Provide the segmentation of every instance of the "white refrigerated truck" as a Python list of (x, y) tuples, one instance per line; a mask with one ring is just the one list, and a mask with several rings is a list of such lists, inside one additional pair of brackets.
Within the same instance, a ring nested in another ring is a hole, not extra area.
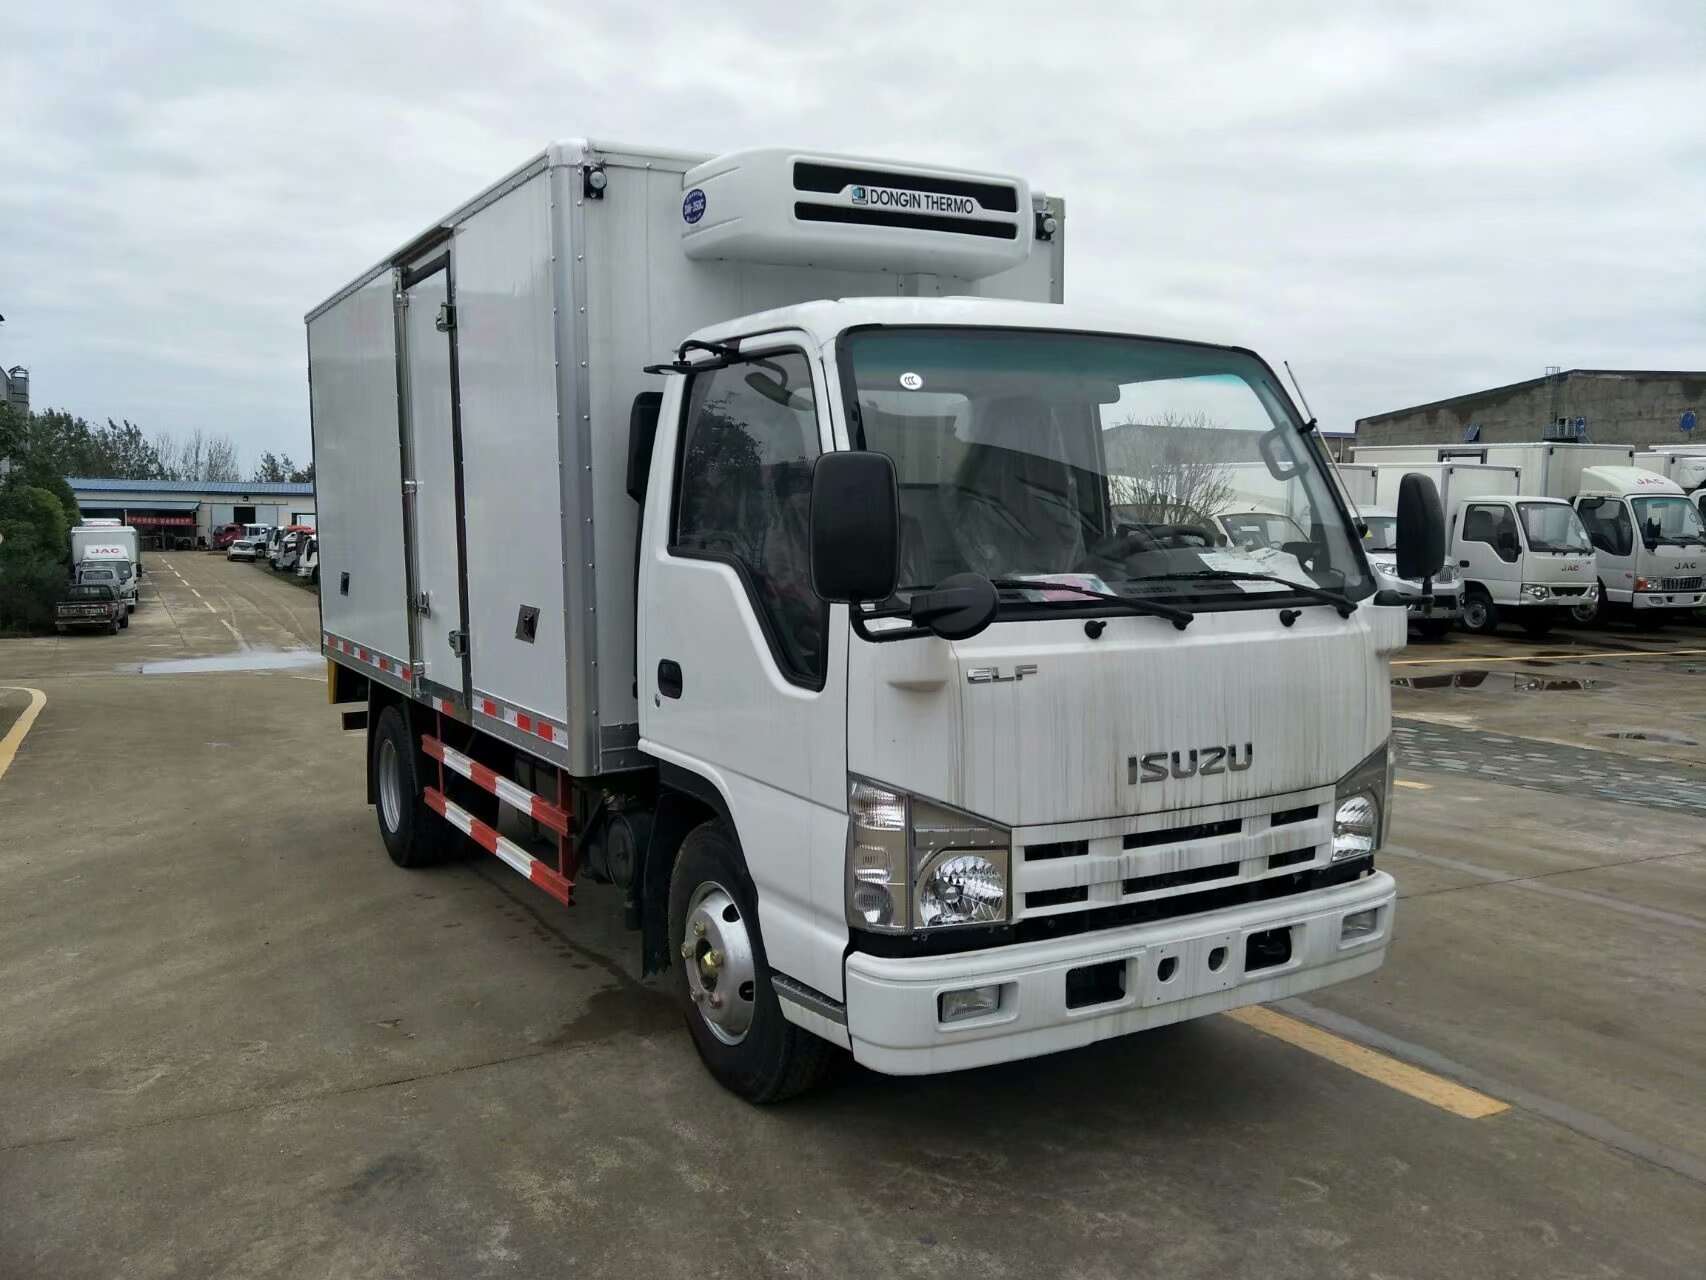
[(1394, 503), (1401, 478), (1410, 474), (1427, 475), (1439, 490), (1447, 528), (1446, 568), (1461, 581), (1461, 624), (1470, 631), (1489, 635), (1503, 623), (1514, 622), (1534, 637), (1544, 635), (1568, 613), (1593, 600), (1596, 555), (1581, 522), (1564, 500), (1533, 494), (1520, 467), (1472, 463), (1409, 463), (1400, 461), (1377, 464), (1377, 491), (1382, 501)]
[[(1380, 966), (1391, 935), (1396, 886), (1374, 863), (1390, 815), (1389, 657), (1404, 644), (1404, 611), (1383, 606), (1318, 440), (1261, 358), (1236, 347), (1138, 337), (1143, 325), (1062, 305), (1064, 208), (1017, 177), (777, 149), (710, 157), (575, 141), (550, 147), (377, 264), (307, 316), (328, 695), (368, 737), (368, 796), (392, 860), (417, 867), (468, 836), (564, 904), (581, 876), (619, 885), (648, 972), (667, 971), (696, 1047), (715, 1077), (748, 1099), (772, 1101), (807, 1086), (838, 1049), (885, 1073), (936, 1072), (1035, 1055), (1350, 979)], [(1274, 475), (1305, 539), (1261, 564), (1176, 526), (1116, 519), (1116, 479), (1140, 474), (1154, 493), (1224, 462), (1261, 464)], [(1412, 568), (1443, 549), (1437, 501), (1419, 483), (1406, 498)]]
[(1706, 534), (1699, 509), (1675, 483), (1656, 472), (1636, 465), (1636, 450), (1625, 445), (1540, 442), (1523, 444), (1376, 446), (1358, 448), (1356, 460), (1384, 465), (1420, 462), (1430, 453), (1440, 462), (1510, 466), (1520, 468), (1520, 495), (1558, 498), (1573, 504), (1597, 554), (1596, 581), (1589, 585), (1582, 604), (1550, 599), (1542, 605), (1567, 604), (1579, 621), (1591, 621), (1607, 608), (1656, 624), (1706, 604)]

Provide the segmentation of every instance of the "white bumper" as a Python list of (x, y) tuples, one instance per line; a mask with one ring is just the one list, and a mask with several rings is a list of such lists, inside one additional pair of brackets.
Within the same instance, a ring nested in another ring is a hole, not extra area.
[(1691, 609), (1706, 606), (1706, 592), (1656, 592), (1632, 593), (1632, 606), (1637, 610)]
[[(1236, 1007), (1280, 999), (1366, 974), (1381, 966), (1391, 938), (1397, 882), (1378, 872), (1355, 882), (1295, 897), (1197, 916), (966, 953), (922, 958), (882, 958), (855, 952), (846, 961), (846, 1019), (854, 1058), (866, 1067), (892, 1074), (928, 1074), (1041, 1055)], [(1067, 972), (1103, 962), (1123, 963), (1124, 995), (1116, 999), (1076, 1009), (1067, 1008)], [(947, 990), (1001, 984), (1001, 1004), (996, 1013), (962, 1023), (942, 1024), (938, 1016), (938, 997)], [(1246, 946), (1249, 935), (1289, 927), (1292, 956), (1284, 963), (1246, 973)], [(1378, 927), (1367, 936), (1343, 944), (1340, 935), (1345, 915), (1378, 908)], [(1219, 969), (1209, 967), (1217, 950), (1222, 952)]]

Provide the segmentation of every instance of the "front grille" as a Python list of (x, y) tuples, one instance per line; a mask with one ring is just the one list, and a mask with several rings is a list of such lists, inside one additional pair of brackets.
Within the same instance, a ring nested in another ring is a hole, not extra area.
[(963, 234), (977, 237), (1016, 240), (1018, 236), (1018, 228), (1014, 223), (986, 221), (963, 217), (902, 212), (889, 209), (819, 205), (797, 202), (794, 206), (794, 216), (801, 221), (906, 228)]
[(1668, 592), (1691, 592), (1701, 590), (1703, 583), (1703, 576), (1692, 576), (1690, 577), (1670, 577), (1661, 579), (1659, 589)]
[(1587, 590), (1585, 586), (1568, 587), (1564, 586), (1553, 586), (1550, 593), (1555, 597), (1577, 597), (1585, 595)]
[(1155, 919), (1192, 910), (1201, 893), (1279, 881), (1302, 884), (1294, 878), (1327, 862), (1331, 843), (1330, 788), (1264, 802), (1258, 801), (1170, 816), (1132, 817), (1119, 824), (1097, 823), (1089, 831), (1053, 828), (1035, 845), (1025, 845), (1023, 830), (1016, 831), (1012, 889), (1016, 921), (1092, 914), (1139, 902), (1154, 905)]

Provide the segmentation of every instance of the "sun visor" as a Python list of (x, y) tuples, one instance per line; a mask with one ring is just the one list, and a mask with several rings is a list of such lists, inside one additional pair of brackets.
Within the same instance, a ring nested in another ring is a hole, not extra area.
[(682, 244), (687, 257), (697, 260), (734, 260), (861, 271), (934, 274), (972, 280), (1006, 271), (1024, 262), (1032, 251), (1034, 220), (1029, 184), (1019, 178), (782, 149), (759, 149), (725, 155), (688, 171), (683, 177)]

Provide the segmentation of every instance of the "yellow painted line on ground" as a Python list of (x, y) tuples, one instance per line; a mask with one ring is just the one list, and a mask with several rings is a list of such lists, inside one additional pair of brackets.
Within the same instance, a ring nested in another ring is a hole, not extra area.
[(1395, 779), (1394, 784), (1398, 787), (1414, 790), (1426, 791), (1434, 789), (1431, 784), (1403, 779)]
[(1706, 656), (1706, 649), (1694, 650), (1644, 651), (1619, 651), (1561, 654), (1501, 656), (1483, 655), (1467, 655), (1435, 659), (1393, 660), (1391, 666), (1430, 665), (1464, 665), (1472, 663), (1515, 662), (1543, 661), (1568, 664), (1573, 661), (1592, 658), (1611, 658), (1626, 659)]
[(0, 741), (0, 780), (6, 774), (23, 740), (46, 702), (46, 695), (38, 689), (15, 686), (0, 686), (1, 689), (26, 693), (30, 696), (30, 702), (19, 715), (12, 727)]
[(1424, 1102), (1464, 1118), (1477, 1119), (1496, 1115), (1510, 1109), (1508, 1104), (1328, 1032), (1320, 1028), (1265, 1007), (1255, 1006), (1229, 1011), (1225, 1016)]

